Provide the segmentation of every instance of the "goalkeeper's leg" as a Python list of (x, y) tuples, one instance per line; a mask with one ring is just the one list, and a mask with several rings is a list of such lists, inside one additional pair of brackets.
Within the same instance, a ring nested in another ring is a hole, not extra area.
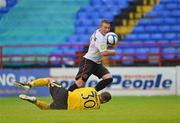
[(49, 104), (43, 101), (37, 100), (37, 98), (33, 96), (29, 96), (22, 94), (18, 96), (23, 100), (25, 100), (34, 104), (39, 108), (43, 110), (47, 109), (51, 109), (50, 108)]
[(27, 90), (34, 86), (48, 86), (49, 83), (54, 82), (54, 80), (49, 78), (41, 78), (27, 83), (15, 82), (14, 83), (15, 87), (16, 86), (24, 88), (23, 89)]

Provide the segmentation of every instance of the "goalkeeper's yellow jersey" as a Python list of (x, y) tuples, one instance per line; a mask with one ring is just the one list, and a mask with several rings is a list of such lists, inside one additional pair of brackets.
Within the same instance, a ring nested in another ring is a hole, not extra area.
[(69, 91), (68, 94), (68, 110), (72, 110), (77, 109), (82, 110), (91, 109), (89, 110), (95, 109), (99, 109), (100, 107), (100, 100), (97, 92), (94, 88), (88, 87), (90, 88), (81, 88), (77, 89), (72, 92)]

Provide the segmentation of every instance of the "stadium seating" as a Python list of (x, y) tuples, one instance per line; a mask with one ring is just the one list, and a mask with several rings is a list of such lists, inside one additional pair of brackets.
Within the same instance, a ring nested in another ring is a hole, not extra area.
[[(145, 45), (140, 45), (139, 47), (133, 46), (127, 48), (118, 47), (117, 50), (121, 55), (113, 56), (108, 59), (113, 60), (122, 61), (122, 65), (135, 65), (135, 59), (145, 60), (149, 58), (147, 54), (152, 54), (149, 57), (154, 57), (162, 51), (162, 59), (170, 59), (179, 58), (179, 47), (165, 45), (175, 42), (180, 42), (180, 6), (180, 0), (37, 0), (18, 1), (16, 0), (7, 0), (7, 8), (0, 8), (0, 45), (33, 44), (57, 44), (61, 43), (74, 44), (87, 44), (92, 33), (98, 28), (100, 20), (106, 18), (110, 20), (112, 24), (112, 31), (115, 31), (119, 35), (121, 40), (128, 44), (129, 43), (133, 44), (137, 42), (143, 44), (158, 44), (153, 46)], [(12, 50), (5, 50), (3, 54), (22, 54), (20, 53), (29, 54), (33, 53), (38, 54), (74, 54), (78, 51), (84, 51), (83, 47), (81, 48), (66, 47), (66, 48), (58, 47), (60, 48), (47, 48), (40, 50), (36, 49), (28, 51), (24, 49), (16, 51)], [(76, 57), (66, 57), (65, 60), (72, 59), (73, 61)], [(129, 56), (128, 53), (132, 54), (136, 53), (141, 55), (133, 56)], [(73, 65), (74, 63), (69, 62), (65, 65)], [(155, 47), (160, 45), (164, 47)], [(57, 59), (55, 55), (54, 59)]]
[[(72, 35), (76, 35), (80, 38), (83, 34), (86, 35), (90, 36), (98, 27), (99, 23), (101, 19), (106, 18), (112, 21), (114, 16), (114, 15), (119, 14), (119, 13), (122, 8), (126, 8), (128, 5), (128, 1), (126, 0), (91, 0), (89, 5), (84, 8), (81, 8), (77, 14), (75, 22), (75, 33)], [(85, 44), (86, 43), (90, 40), (84, 40)], [(67, 40), (67, 42), (71, 41), (69, 37)], [(78, 42), (75, 38), (74, 40)], [(104, 14), (105, 13), (107, 14)]]
[[(165, 40), (171, 41), (175, 40), (179, 40), (180, 42), (180, 38), (176, 37), (176, 34), (180, 32), (179, 28), (178, 24), (179, 26), (178, 18), (180, 17), (179, 4), (180, 4), (177, 0), (173, 0), (173, 2), (170, 0), (161, 0), (159, 4), (153, 6), (153, 11), (147, 13), (145, 17), (140, 19), (138, 25), (135, 26), (133, 31), (130, 35), (134, 34), (138, 36), (133, 36), (135, 37), (139, 37), (145, 31), (141, 28), (144, 27), (146, 33), (152, 34), (152, 33), (154, 34), (147, 38), (152, 41)], [(136, 40), (144, 42), (144, 38), (140, 39), (134, 38), (135, 39), (131, 39), (131, 41), (136, 41)], [(124, 39), (125, 41), (128, 40), (128, 34), (126, 37), (127, 39)]]
[[(68, 36), (74, 32), (74, 26), (73, 26), (76, 13), (79, 9), (88, 4), (89, 0), (29, 0), (21, 1), (13, 0), (6, 0), (7, 4), (6, 8), (0, 8), (0, 45), (26, 45), (31, 44), (29, 45), (36, 44), (56, 44), (63, 43)], [(32, 54), (47, 55), (56, 52), (61, 53), (58, 48), (56, 51), (56, 47), (40, 47), (42, 48), (36, 47), (25, 48), (7, 48), (3, 49), (3, 55), (28, 55)], [(28, 57), (24, 57), (22, 61), (35, 61), (41, 58)], [(5, 58), (8, 61), (14, 60), (17, 61), (20, 57), (16, 57), (11, 59)], [(66, 52), (67, 54), (67, 49), (65, 52), (63, 49), (63, 53)], [(69, 51), (69, 53), (74, 53), (74, 49), (73, 52)], [(49, 62), (48, 61), (47, 57), (45, 61)], [(73, 40), (74, 42), (74, 37)]]
[(165, 47), (167, 48), (163, 48), (162, 51), (162, 58), (167, 59), (174, 59), (175, 58), (175, 54), (176, 50), (175, 52), (176, 49), (172, 47)]
[(176, 51), (176, 57), (179, 58), (180, 58), (180, 48), (177, 48)]
[(122, 65), (133, 65), (134, 63), (135, 53), (135, 49), (133, 48), (123, 48), (122, 51), (123, 56), (122, 57)]
[(135, 53), (137, 54), (136, 59), (146, 60), (148, 58), (149, 48), (136, 48)]
[[(124, 39), (121, 39), (126, 42), (132, 42), (141, 41), (143, 44), (144, 42), (146, 43), (149, 41), (153, 41), (158, 43), (163, 42), (163, 43), (169, 41), (167, 42), (173, 43), (174, 41), (179, 42), (180, 42), (180, 38), (179, 34), (180, 32), (179, 21), (180, 13), (179, 8), (180, 4), (178, 0), (172, 0), (174, 1), (168, 0), (161, 0), (159, 4), (153, 5), (153, 7), (152, 11), (147, 12), (144, 18), (139, 19), (138, 24), (134, 26), (133, 30), (128, 35), (127, 33)], [(175, 55), (175, 53), (179, 54), (180, 52), (173, 47), (166, 47), (169, 45), (163, 45), (164, 48), (162, 50), (162, 58), (165, 59), (172, 59), (176, 58)], [(152, 46), (148, 52), (151, 53), (155, 52), (156, 53), (161, 52), (156, 48), (154, 47), (153, 49)], [(140, 57), (145, 58), (146, 58), (146, 55), (142, 56), (137, 56), (136, 58)], [(145, 52), (148, 50), (141, 50)], [(137, 48), (136, 51), (137, 52), (138, 52)]]
[[(15, 7), (14, 4), (17, 3), (17, 0), (7, 0), (7, 8), (5, 9), (0, 10), (0, 12), (6, 12), (6, 16), (3, 16), (1, 20), (0, 21), (1, 32), (0, 37), (0, 45), (4, 45), (31, 44), (57, 44), (62, 43), (64, 42), (66, 37), (74, 31), (74, 29), (73, 25), (76, 12), (80, 9), (80, 7), (84, 6), (88, 4), (88, 0), (67, 0), (69, 1), (63, 0), (32, 0), (18, 1), (18, 3)], [(44, 54), (52, 52), (54, 50), (51, 48), (42, 49), (44, 48), (38, 50), (43, 50)], [(20, 53), (22, 52), (26, 54), (27, 49), (23, 49), (18, 52)], [(9, 11), (10, 6), (11, 7), (14, 6), (12, 10), (13, 11), (7, 12), (5, 11)], [(32, 51), (31, 49), (32, 54), (37, 52)]]
[[(119, 14), (121, 9), (128, 7), (128, 1), (126, 0), (90, 0), (90, 1), (89, 5), (85, 6), (85, 7), (80, 9), (76, 15), (76, 19), (74, 24), (75, 26), (75, 30), (73, 34), (69, 36), (66, 40), (66, 43), (82, 44), (86, 44), (89, 43), (90, 36), (91, 36), (94, 31), (98, 28), (100, 20), (105, 18), (110, 20), (111, 22), (113, 19), (114, 15), (115, 15)], [(117, 59), (121, 57), (119, 56), (115, 56), (111, 58), (113, 58)], [(63, 53), (69, 53), (67, 52), (69, 51), (65, 52)], [(60, 49), (55, 49), (58, 50)], [(105, 13), (107, 14), (104, 14)]]

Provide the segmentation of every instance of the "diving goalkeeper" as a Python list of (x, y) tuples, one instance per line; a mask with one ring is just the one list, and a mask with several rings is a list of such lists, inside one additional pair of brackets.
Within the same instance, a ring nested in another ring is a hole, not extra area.
[(48, 86), (49, 90), (53, 100), (51, 104), (48, 104), (48, 103), (37, 99), (36, 97), (32, 96), (28, 96), (23, 94), (19, 95), (20, 98), (34, 104), (41, 109), (55, 109), (74, 110), (89, 110), (100, 109), (100, 105), (109, 101), (110, 99), (111, 101), (111, 94), (108, 92), (103, 92), (99, 94), (98, 93), (96, 90), (99, 90), (98, 87), (93, 87), (95, 88), (90, 87), (86, 88), (80, 88), (73, 91), (72, 92), (67, 90), (57, 83), (52, 79), (48, 78), (41, 78), (36, 80), (35, 80), (28, 83), (15, 82), (14, 84), (19, 87), (21, 87), (25, 89), (30, 89), (31, 87), (38, 86)]

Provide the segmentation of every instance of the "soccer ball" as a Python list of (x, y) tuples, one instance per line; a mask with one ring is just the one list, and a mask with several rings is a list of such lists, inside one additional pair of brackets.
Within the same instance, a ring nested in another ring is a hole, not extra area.
[(108, 45), (113, 46), (117, 45), (118, 43), (118, 37), (114, 32), (110, 32), (106, 34), (105, 37)]

